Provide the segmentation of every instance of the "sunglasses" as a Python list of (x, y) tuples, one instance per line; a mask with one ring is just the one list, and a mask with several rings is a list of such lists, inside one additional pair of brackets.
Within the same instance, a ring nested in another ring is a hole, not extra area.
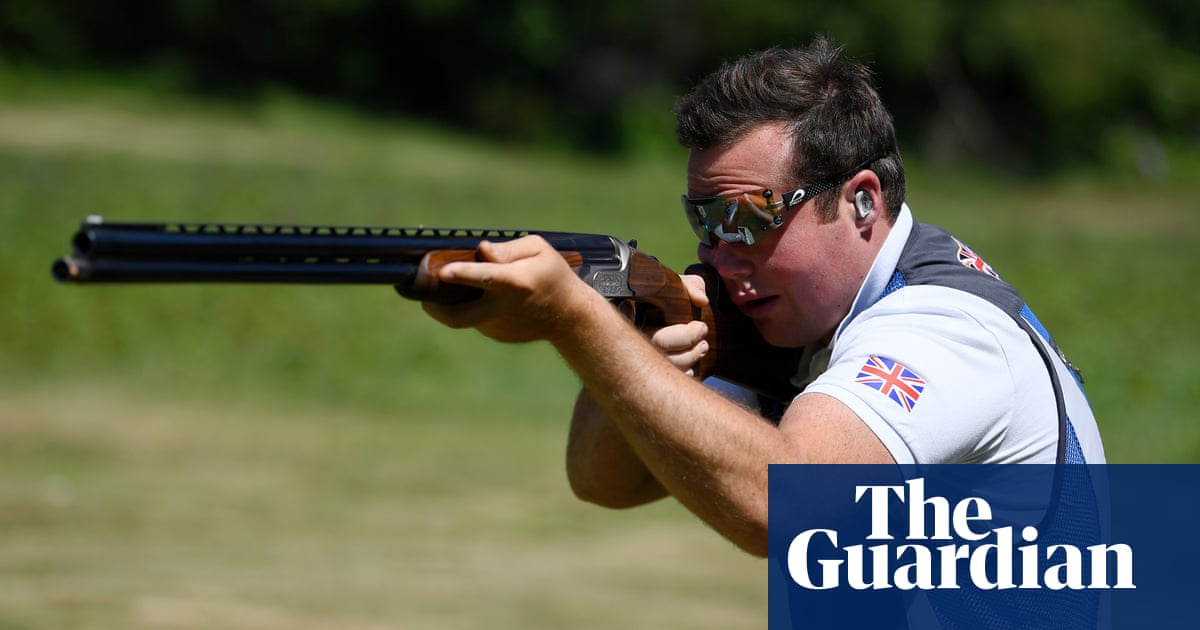
[(883, 156), (884, 152), (876, 152), (860, 164), (836, 176), (786, 192), (777, 197), (769, 188), (724, 196), (700, 198), (690, 198), (685, 194), (682, 198), (685, 213), (694, 232), (702, 244), (715, 247), (718, 241), (745, 246), (753, 245), (756, 241), (755, 234), (775, 230), (783, 226), (785, 221), (783, 213), (820, 194), (838, 187), (852, 176)]

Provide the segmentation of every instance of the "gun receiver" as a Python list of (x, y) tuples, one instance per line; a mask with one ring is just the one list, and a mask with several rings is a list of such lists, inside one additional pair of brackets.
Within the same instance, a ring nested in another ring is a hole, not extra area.
[[(86, 219), (72, 239), (73, 254), (54, 261), (51, 274), (60, 282), (85, 284), (106, 283), (199, 283), (391, 284), (400, 295), (413, 300), (458, 303), (479, 297), (480, 289), (437, 282), (436, 269), (455, 260), (473, 260), (480, 241), (500, 242), (538, 234), (559, 251), (583, 281), (613, 303), (631, 305), (636, 325), (646, 330), (699, 319), (708, 325), (710, 352), (696, 369), (697, 377), (717, 376), (785, 402), (797, 392), (787, 379), (796, 369), (800, 351), (770, 347), (761, 339), (752, 323), (733, 307), (695, 308), (679, 276), (631, 243), (607, 235), (530, 230), (253, 224), (245, 223), (161, 223), (107, 222), (96, 216)], [(719, 305), (720, 282), (712, 272), (706, 280), (713, 306)]]

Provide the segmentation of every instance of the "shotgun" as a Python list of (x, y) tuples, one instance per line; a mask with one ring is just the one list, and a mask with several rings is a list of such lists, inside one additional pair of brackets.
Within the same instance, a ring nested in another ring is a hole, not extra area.
[(479, 297), (481, 289), (438, 282), (436, 270), (452, 261), (475, 260), (480, 241), (502, 242), (530, 235), (540, 235), (558, 251), (583, 281), (624, 311), (643, 331), (699, 319), (708, 325), (710, 351), (694, 370), (699, 379), (715, 376), (743, 386), (775, 400), (786, 402), (799, 391), (788, 381), (798, 365), (800, 350), (771, 347), (761, 338), (752, 322), (738, 311), (723, 294), (721, 282), (712, 267), (696, 264), (686, 271), (704, 276), (712, 307), (695, 308), (679, 275), (636, 247), (636, 241), (627, 242), (608, 235), (531, 230), (412, 227), (381, 227), (224, 223), (109, 222), (95, 215), (86, 218), (71, 240), (72, 254), (54, 261), (51, 274), (60, 282), (83, 284), (122, 283), (228, 283), (388, 284), (407, 299), (454, 304)]

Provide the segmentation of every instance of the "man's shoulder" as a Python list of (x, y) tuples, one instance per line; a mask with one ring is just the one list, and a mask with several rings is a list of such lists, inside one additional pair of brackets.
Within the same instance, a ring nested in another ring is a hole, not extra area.
[(982, 296), (953, 287), (935, 284), (922, 285), (905, 285), (895, 289), (868, 307), (849, 323), (840, 337), (847, 337), (858, 334), (862, 331), (881, 328), (893, 329), (899, 327), (917, 330), (927, 330), (936, 335), (950, 332), (954, 326), (960, 324), (982, 333), (991, 334), (996, 328), (1020, 330), (1013, 318), (998, 305)]

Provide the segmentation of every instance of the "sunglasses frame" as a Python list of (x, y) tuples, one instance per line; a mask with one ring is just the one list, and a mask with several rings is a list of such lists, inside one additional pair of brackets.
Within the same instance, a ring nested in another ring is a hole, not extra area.
[[(834, 189), (886, 154), (879, 150), (856, 166), (836, 176), (794, 189), (781, 195), (780, 201), (772, 201), (774, 194), (770, 189), (765, 189), (715, 197), (690, 198), (685, 194), (681, 197), (684, 209), (695, 232), (701, 243), (714, 248), (718, 241), (740, 246), (749, 246), (755, 244), (754, 229), (741, 224), (743, 218), (754, 217), (759, 225), (755, 226), (759, 232), (771, 231), (782, 227), (785, 221), (783, 213), (824, 192)], [(720, 218), (720, 222), (715, 225), (709, 220), (710, 214)]]

